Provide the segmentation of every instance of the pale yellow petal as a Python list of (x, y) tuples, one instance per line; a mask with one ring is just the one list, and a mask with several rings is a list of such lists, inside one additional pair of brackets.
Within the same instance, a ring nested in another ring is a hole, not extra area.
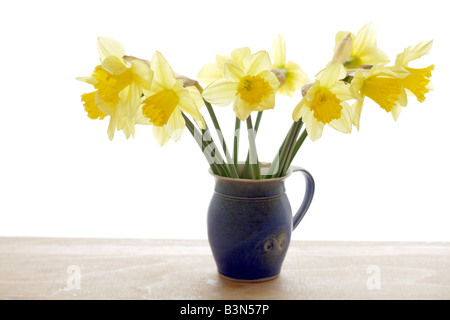
[(319, 139), (322, 135), (323, 130), (325, 125), (321, 122), (316, 120), (312, 112), (307, 112), (303, 117), (303, 121), (305, 125), (308, 135), (312, 141), (315, 141)]
[(251, 51), (250, 48), (246, 47), (241, 47), (243, 48), (238, 48), (233, 50), (231, 53), (231, 59), (236, 63), (242, 68), (244, 68), (244, 64), (243, 61), (246, 57), (251, 55)]
[(351, 105), (352, 118), (352, 122), (355, 127), (356, 125), (356, 127), (359, 132), (360, 124), (360, 119), (363, 107), (363, 100), (358, 100)]
[(135, 115), (142, 102), (141, 98), (142, 94), (142, 90), (136, 83), (132, 83), (124, 89), (119, 93), (119, 102), (117, 106), (117, 115), (121, 118), (125, 117), (129, 119), (135, 119)]
[(305, 99), (302, 99), (296, 106), (293, 111), (292, 115), (292, 119), (297, 122), (299, 121), (299, 119), (303, 117), (307, 111), (308, 108)]
[(122, 73), (127, 70), (127, 68), (124, 63), (122, 59), (114, 56), (110, 56), (106, 58), (105, 58), (102, 63), (102, 68), (111, 74), (115, 74), (117, 75)]
[(167, 135), (169, 135), (174, 141), (178, 141), (181, 137), (185, 127), (185, 121), (183, 117), (179, 108), (176, 108), (169, 119), (166, 125), (164, 126), (166, 130)]
[(260, 102), (256, 110), (257, 111), (261, 111), (269, 109), (273, 109), (275, 106), (275, 92), (272, 92), (264, 99)]
[(170, 137), (166, 132), (166, 128), (164, 127), (153, 126), (152, 129), (154, 137), (156, 141), (160, 146), (164, 146), (170, 139)]
[(309, 83), (309, 78), (299, 65), (289, 60), (285, 67), (286, 71), (285, 82), (278, 90), (278, 94), (279, 93), (286, 95), (290, 97), (294, 96), (295, 92), (301, 89), (308, 81)]
[(232, 58), (229, 56), (227, 56), (216, 54), (216, 62), (219, 67), (223, 67), (225, 63), (229, 61)]
[(279, 81), (277, 77), (273, 72), (266, 70), (262, 72), (258, 75), (261, 77), (268, 83), (273, 90), (276, 90), (279, 86), (280, 85)]
[(403, 89), (400, 94), (399, 97), (398, 103), (403, 107), (407, 105), (407, 94), (405, 90)]
[(184, 113), (188, 114), (193, 117), (194, 120), (199, 124), (201, 124), (200, 128), (205, 129), (205, 124), (203, 120), (203, 118), (195, 103), (194, 99), (190, 96), (185, 96), (179, 100), (178, 106)]
[(244, 59), (244, 63), (246, 74), (251, 75), (256, 75), (266, 70), (271, 70), (272, 66), (269, 55), (266, 51), (261, 51), (249, 56)]
[(360, 59), (360, 63), (364, 65), (373, 65), (378, 63), (382, 64), (386, 64), (390, 61), (386, 53), (380, 49), (376, 47), (368, 47), (359, 52), (358, 58)]
[(97, 81), (94, 76), (89, 76), (87, 77), (76, 77), (76, 80), (84, 82), (89, 84), (94, 85), (98, 82)]
[(213, 82), (223, 77), (224, 70), (223, 65), (220, 65), (216, 63), (207, 63), (199, 72), (197, 76), (200, 81), (206, 86), (207, 86)]
[(203, 98), (207, 101), (213, 104), (220, 106), (226, 106), (230, 104), (234, 99), (236, 95), (238, 84), (238, 82), (234, 82), (224, 78), (216, 81), (211, 84), (207, 87), (205, 89), (202, 94)]
[(131, 67), (133, 74), (133, 78), (135, 82), (143, 88), (146, 89), (150, 90), (152, 85), (152, 82), (154, 74), (149, 65), (148, 65), (144, 62), (140, 60), (131, 60)]
[(394, 120), (396, 121), (398, 118), (401, 112), (403, 107), (399, 104), (396, 104), (391, 111), (391, 114)]
[(241, 99), (239, 95), (237, 95), (234, 100), (233, 107), (234, 112), (235, 112), (237, 117), (242, 121), (245, 121), (250, 115), (253, 110), (250, 105), (248, 105), (245, 101)]
[(124, 118), (118, 118), (116, 119), (117, 123), (117, 130), (118, 130), (122, 131), (127, 139), (129, 139), (132, 135), (134, 138), (135, 130), (135, 123), (136, 125), (135, 119), (130, 119), (126, 117), (122, 117)]
[(397, 55), (395, 63), (404, 66), (408, 66), (409, 62), (410, 62), (419, 58), (426, 54), (427, 54), (431, 51), (433, 43), (433, 40), (429, 41), (423, 41), (419, 43), (415, 46), (411, 46), (405, 49), (401, 54)]
[(280, 68), (285, 66), (286, 62), (286, 42), (283, 36), (282, 35), (278, 35), (275, 39), (272, 45), (271, 50), (271, 57), (273, 61), (273, 67), (276, 68)]
[(123, 45), (119, 42), (111, 38), (107, 37), (98, 37), (97, 40), (97, 49), (100, 57), (100, 61), (103, 62), (103, 60), (110, 56), (114, 56), (120, 59), (125, 55), (125, 49)]
[(365, 81), (365, 77), (362, 71), (361, 70), (357, 70), (354, 75), (354, 77), (351, 83), (351, 89), (355, 94), (360, 95), (360, 91), (361, 91), (364, 85)]
[(109, 139), (112, 141), (113, 140), (116, 128), (116, 118), (115, 116), (111, 116), (107, 131)]
[(342, 81), (339, 81), (335, 83), (335, 85), (329, 90), (334, 94), (335, 94), (338, 99), (342, 101), (354, 99), (359, 99), (359, 95), (358, 97), (351, 89), (351, 85), (346, 83)]
[(230, 61), (225, 64), (224, 71), (224, 76), (228, 79), (232, 81), (239, 82), (245, 75), (244, 71), (236, 62)]
[(167, 89), (172, 89), (176, 82), (175, 76), (172, 69), (167, 61), (158, 50), (153, 56), (151, 63), (151, 68), (154, 72), (154, 76), (163, 87)]
[(188, 87), (186, 87), (186, 89), (194, 100), (195, 103), (197, 108), (199, 110), (205, 106), (205, 104), (201, 94), (198, 90), (197, 88), (190, 86)]
[(344, 102), (340, 104), (343, 108), (341, 112), (341, 117), (337, 119), (335, 119), (328, 123), (328, 125), (336, 130), (337, 130), (344, 133), (351, 133), (352, 129), (352, 113), (350, 109), (350, 106), (346, 103)]
[(332, 88), (333, 86), (337, 81), (346, 77), (346, 71), (343, 65), (339, 63), (335, 63), (337, 64), (333, 64), (319, 72), (316, 76), (317, 80), (319, 80), (320, 84), (320, 86), (328, 88)]
[(369, 22), (360, 29), (356, 35), (355, 39), (354, 39), (352, 51), (352, 55), (355, 56), (359, 57), (361, 52), (363, 52), (366, 48), (373, 47), (377, 47), (376, 32), (373, 23)]

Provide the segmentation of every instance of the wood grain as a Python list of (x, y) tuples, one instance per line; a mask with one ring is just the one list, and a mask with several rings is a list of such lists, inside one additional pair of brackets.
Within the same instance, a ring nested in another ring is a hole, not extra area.
[[(270, 281), (252, 284), (229, 281), (218, 276), (213, 258), (207, 241), (199, 240), (83, 239), (45, 238), (0, 238), (0, 299), (176, 299), (200, 300), (205, 299), (265, 299), (269, 300), (314, 299), (450, 299), (450, 243), (386, 242), (292, 242), (279, 277)], [(68, 273), (71, 265), (80, 271), (79, 283), (75, 282), (74, 273)], [(379, 275), (379, 287), (372, 280)]]

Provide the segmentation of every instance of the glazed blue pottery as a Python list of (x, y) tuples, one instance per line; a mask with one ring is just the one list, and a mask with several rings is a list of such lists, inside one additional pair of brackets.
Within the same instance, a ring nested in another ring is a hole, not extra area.
[[(208, 239), (217, 267), (220, 276), (233, 280), (251, 282), (270, 280), (278, 276), (290, 242), (292, 232), (300, 222), (309, 208), (314, 192), (314, 179), (306, 170), (296, 167), (291, 167), (286, 176), (280, 178), (255, 180), (245, 179), (233, 179), (213, 175), (215, 179), (215, 191), (210, 202), (207, 218)], [(293, 217), (291, 207), (285, 192), (285, 180), (294, 172), (301, 172), (306, 179), (306, 187), (301, 206)]]

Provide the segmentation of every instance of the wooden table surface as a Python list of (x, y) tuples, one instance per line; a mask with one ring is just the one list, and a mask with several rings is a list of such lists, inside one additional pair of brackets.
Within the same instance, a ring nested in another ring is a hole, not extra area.
[(80, 239), (74, 238), (12, 238), (2, 237), (0, 241), (0, 299), (165, 299), (209, 300), (224, 299), (263, 300), (344, 299), (450, 299), (450, 243), (396, 242), (291, 242), (280, 276), (274, 280), (258, 283), (239, 283), (223, 279), (219, 276), (207, 241), (197, 240)]

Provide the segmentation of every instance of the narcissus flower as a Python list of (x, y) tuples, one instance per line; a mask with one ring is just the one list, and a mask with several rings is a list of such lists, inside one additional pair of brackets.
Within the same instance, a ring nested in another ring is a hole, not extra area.
[(278, 93), (291, 97), (294, 95), (297, 90), (301, 89), (303, 85), (307, 83), (309, 80), (308, 76), (304, 73), (300, 66), (292, 61), (286, 62), (286, 43), (284, 38), (279, 34), (272, 44), (271, 52), (271, 56), (273, 61), (272, 70), (277, 76), (280, 83), (280, 86), (277, 92)]
[(352, 32), (341, 31), (336, 34), (335, 41), (335, 51), (333, 59), (331, 63), (342, 63), (348, 69), (356, 68), (361, 65), (372, 65), (380, 63), (384, 64), (389, 62), (387, 55), (377, 47), (376, 32), (371, 22), (361, 28), (355, 36)]
[(420, 102), (424, 102), (425, 98), (425, 94), (429, 92), (432, 88), (430, 81), (431, 71), (435, 69), (433, 64), (425, 68), (418, 69), (409, 67), (410, 62), (419, 58), (431, 51), (433, 41), (424, 41), (413, 47), (411, 46), (405, 49), (401, 54), (397, 55), (395, 63), (396, 67), (402, 67), (411, 74), (401, 79), (407, 94), (416, 96), (417, 100)]
[(144, 124), (140, 111), (141, 99), (143, 89), (150, 89), (153, 77), (153, 73), (147, 61), (129, 56), (125, 56), (125, 50), (122, 44), (110, 38), (104, 37), (100, 37), (97, 42), (97, 46), (101, 64), (97, 66), (91, 76), (87, 77), (79, 77), (78, 80), (86, 82), (94, 86), (95, 91), (82, 95), (82, 100), (86, 111), (91, 119), (103, 119), (107, 116), (110, 116), (110, 122), (108, 128), (108, 135), (111, 140), (113, 139), (115, 130), (122, 130), (127, 138), (134, 134), (136, 123)]
[(188, 90), (183, 87), (183, 80), (177, 80), (172, 69), (160, 52), (156, 52), (153, 57), (151, 63), (151, 67), (154, 71), (155, 77), (150, 90), (144, 89), (145, 100), (143, 102), (142, 113), (153, 126), (153, 133), (156, 140), (160, 145), (166, 144), (170, 138), (176, 141), (181, 137), (185, 127), (185, 121), (182, 115), (182, 111), (192, 117), (203, 130), (205, 128), (205, 124), (194, 99), (190, 94)]
[(350, 90), (350, 86), (341, 80), (346, 77), (346, 71), (342, 64), (333, 64), (320, 72), (316, 77), (315, 81), (309, 88), (300, 102), (295, 108), (292, 116), (294, 121), (302, 120), (305, 124), (307, 132), (312, 141), (319, 139), (326, 124), (339, 131), (346, 133), (350, 133), (352, 129), (352, 116), (350, 106), (344, 101), (359, 98)]
[(221, 106), (226, 106), (233, 102), (233, 107), (237, 116), (241, 121), (246, 120), (252, 111), (260, 111), (274, 108), (275, 102), (275, 92), (279, 86), (279, 82), (275, 74), (270, 71), (272, 66), (269, 55), (266, 51), (260, 51), (243, 59), (243, 68), (238, 64), (231, 60), (225, 64), (224, 73), (225, 77), (215, 81), (208, 86), (203, 92), (203, 98), (211, 103)]
[(234, 62), (241, 67), (244, 68), (243, 60), (248, 56), (251, 55), (251, 50), (247, 47), (241, 47), (233, 50), (230, 56), (216, 55), (216, 62), (207, 63), (198, 73), (198, 79), (206, 86), (210, 84), (215, 81), (224, 77), (224, 72), (225, 64), (230, 61)]
[(391, 113), (395, 120), (397, 119), (402, 107), (407, 105), (407, 98), (403, 84), (403, 79), (409, 75), (409, 72), (398, 69), (394, 72), (391, 68), (380, 65), (376, 65), (369, 72), (364, 72), (361, 70), (357, 70), (351, 83), (351, 86), (354, 92), (360, 96), (361, 100), (355, 102), (352, 107), (353, 111), (353, 124), (359, 129), (360, 117), (363, 106), (363, 100), (366, 96), (371, 99), (387, 112)]

